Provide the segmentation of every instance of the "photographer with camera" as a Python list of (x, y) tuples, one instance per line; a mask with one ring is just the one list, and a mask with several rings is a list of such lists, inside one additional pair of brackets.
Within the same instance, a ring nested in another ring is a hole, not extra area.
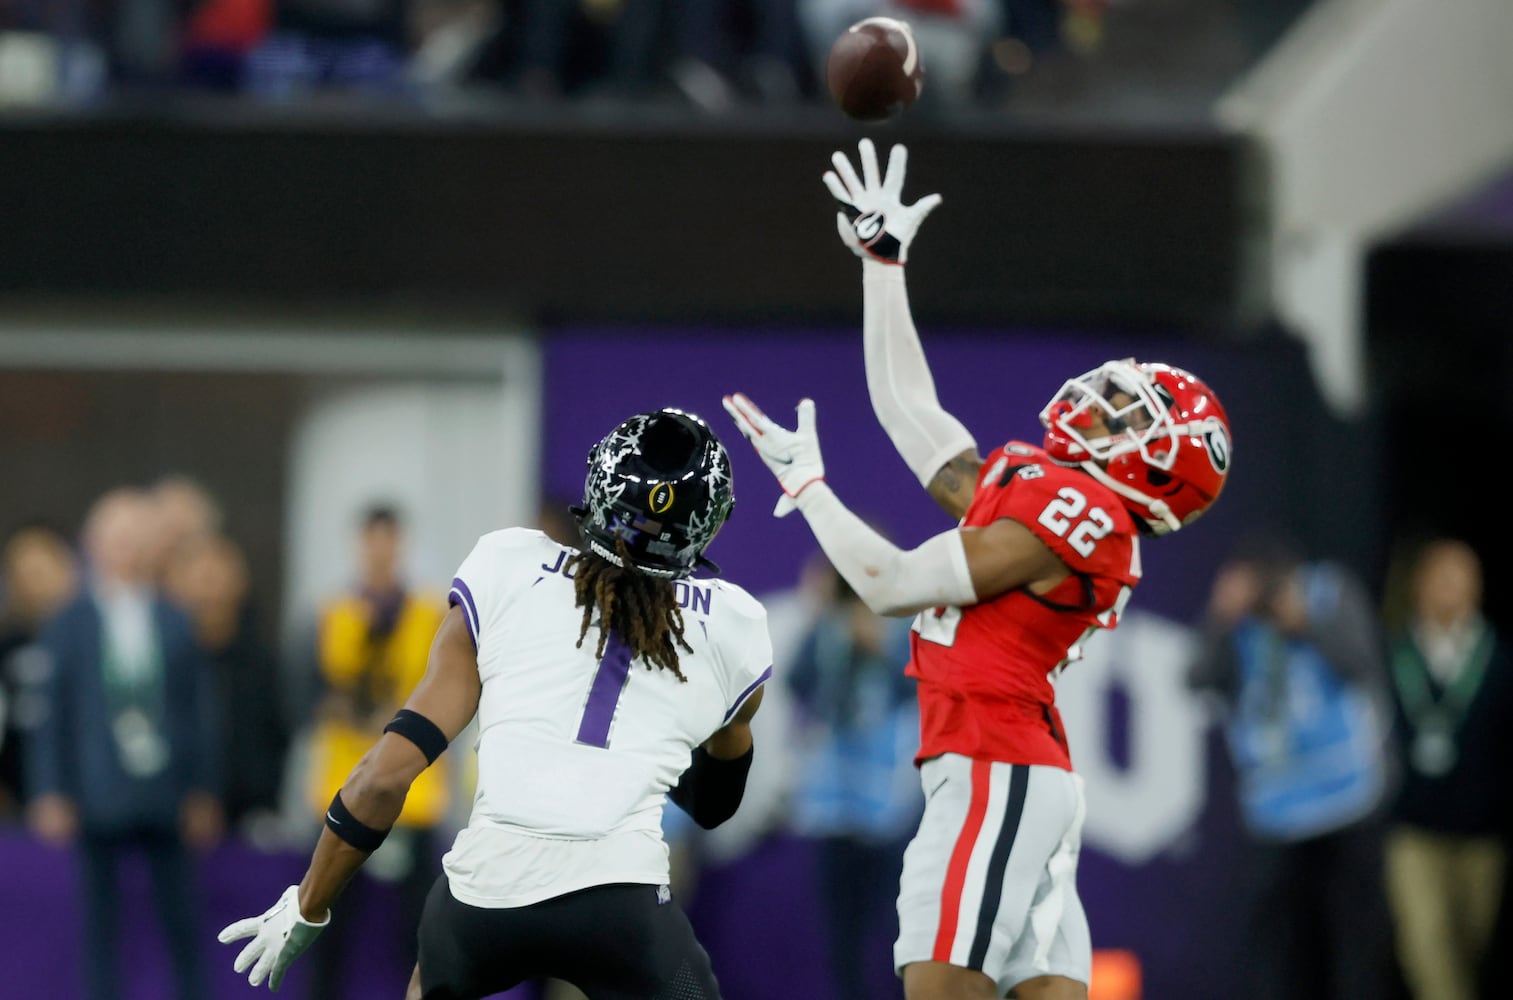
[(1388, 744), (1391, 712), (1380, 623), (1366, 588), (1348, 568), (1332, 561), (1306, 558), (1289, 538), (1257, 534), (1238, 542), (1217, 572), (1210, 595), (1201, 647), (1189, 670), (1189, 686), (1218, 696), (1234, 773), (1241, 819), (1250, 838), (1243, 887), (1250, 920), (1243, 966), (1235, 971), (1250, 995), (1355, 998), (1382, 995), (1389, 966), (1387, 914), (1382, 879), (1383, 813), (1396, 779)]

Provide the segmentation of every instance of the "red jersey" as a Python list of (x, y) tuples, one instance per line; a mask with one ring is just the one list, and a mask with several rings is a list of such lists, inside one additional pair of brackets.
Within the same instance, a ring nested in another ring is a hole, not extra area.
[(1080, 656), (1080, 645), (1098, 628), (1113, 628), (1140, 574), (1139, 540), (1130, 514), (1113, 491), (1078, 469), (1055, 463), (1041, 448), (1012, 441), (987, 457), (962, 527), (982, 527), (1007, 517), (1028, 528), (1063, 560), (1072, 574), (1043, 596), (1020, 587), (974, 605), (926, 610), (915, 619), (908, 675), (917, 679), (921, 720), (921, 744), (916, 763), (949, 751), (972, 758), (1021, 764), (1046, 764), (1072, 770), (1051, 676)]

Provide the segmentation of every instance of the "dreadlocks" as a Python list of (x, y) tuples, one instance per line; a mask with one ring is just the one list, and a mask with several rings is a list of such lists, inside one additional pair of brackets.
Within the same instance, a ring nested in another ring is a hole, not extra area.
[(684, 622), (671, 580), (651, 577), (635, 568), (624, 541), (618, 540), (617, 553), (623, 565), (617, 565), (589, 551), (580, 551), (570, 556), (563, 570), (573, 576), (577, 606), (584, 608), (578, 646), (582, 647), (596, 610), (600, 613), (601, 628), (595, 655), (602, 659), (609, 634), (612, 629), (632, 652), (632, 659), (645, 659), (648, 671), (654, 667), (668, 669), (682, 682), (688, 680), (680, 670), (678, 649), (693, 652), (684, 638)]

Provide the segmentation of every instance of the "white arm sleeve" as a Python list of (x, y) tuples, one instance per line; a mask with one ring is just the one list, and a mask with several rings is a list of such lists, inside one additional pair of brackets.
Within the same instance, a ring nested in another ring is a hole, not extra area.
[(870, 398), (877, 419), (921, 484), (926, 486), (950, 459), (966, 451), (976, 451), (976, 440), (959, 421), (941, 407), (909, 307), (903, 267), (871, 260), (863, 261), (863, 326), (865, 367)]
[(877, 614), (899, 616), (931, 607), (973, 604), (977, 600), (960, 532), (954, 529), (931, 538), (912, 550), (902, 550), (880, 535), (843, 504), (823, 481), (804, 488), (796, 503), (830, 562), (868, 607)]

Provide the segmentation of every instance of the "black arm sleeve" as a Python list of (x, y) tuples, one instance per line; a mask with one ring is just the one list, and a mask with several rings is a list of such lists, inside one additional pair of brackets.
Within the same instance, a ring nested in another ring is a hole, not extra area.
[(742, 800), (754, 751), (754, 746), (738, 758), (723, 760), (713, 756), (699, 746), (693, 751), (692, 763), (669, 793), (669, 798), (681, 808), (703, 829), (713, 829), (733, 816)]

